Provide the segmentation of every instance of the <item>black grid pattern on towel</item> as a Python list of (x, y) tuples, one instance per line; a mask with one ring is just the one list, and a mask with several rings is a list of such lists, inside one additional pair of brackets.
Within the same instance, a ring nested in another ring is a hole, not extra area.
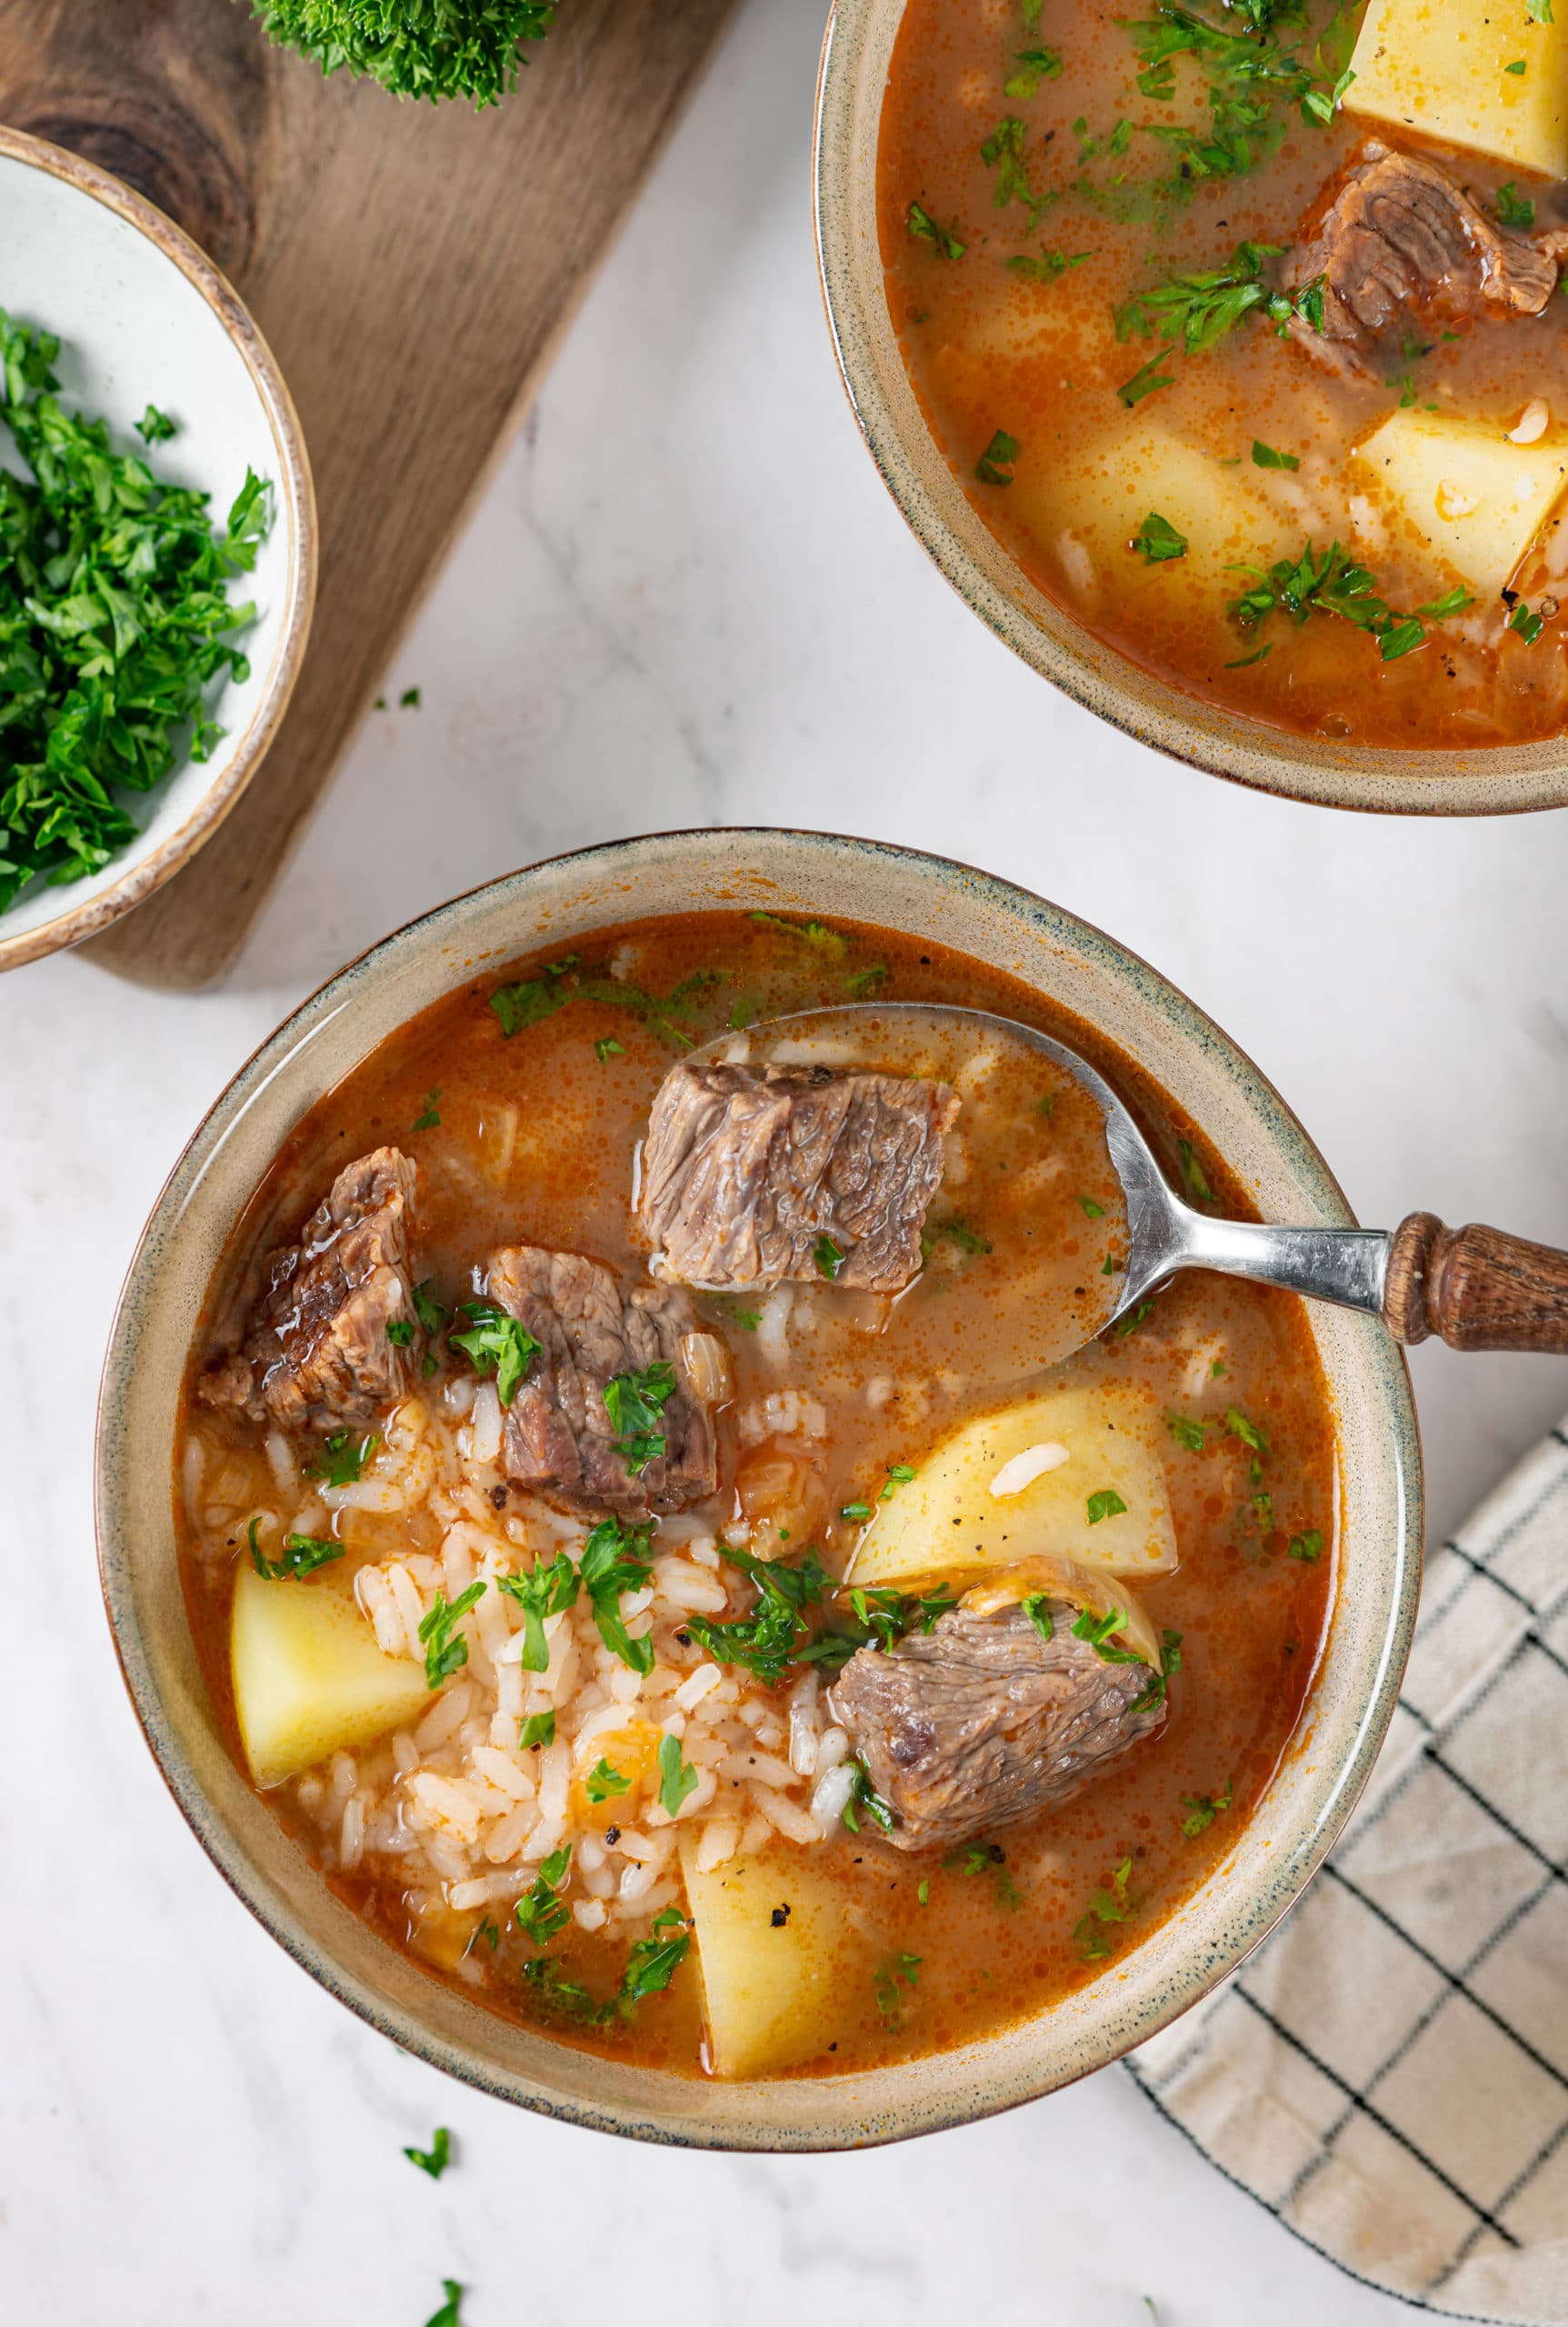
[[(1455, 1540), (1443, 1543), (1457, 1570), (1423, 1603), (1407, 1683), (1416, 1672), (1423, 1638), (1495, 1593), (1521, 1631), (1487, 1682), (1445, 1719), (1434, 1723), (1406, 1693), (1400, 1709), (1423, 1733), (1421, 1748), (1396, 1783), (1353, 1823), (1317, 1878), (1353, 1904), (1434, 1985), (1430, 2002), (1398, 2034), (1370, 2070), (1352, 2078), (1334, 2067), (1280, 2007), (1258, 1995), (1255, 1972), (1267, 1958), (1268, 1945), (1226, 1987), (1214, 2015), (1240, 2010), (1259, 2019), (1279, 2042), (1338, 2093), (1343, 2105), (1322, 2134), (1320, 2149), (1276, 2199), (1258, 2199), (1288, 2228), (1315, 2247), (1319, 2242), (1290, 2218), (1297, 2200), (1331, 2162), (1340, 2141), (1357, 2122), (1375, 2127), (1456, 2202), (1464, 2219), (1450, 2254), (1420, 2295), (1396, 2298), (1425, 2310), (1483, 2239), (1515, 2250), (1526, 2242), (1508, 2218), (1552, 2160), (1568, 2146), (1568, 2046), (1556, 2061), (1474, 1984), (1499, 1948), (1554, 1891), (1568, 1893), (1568, 1851), (1547, 1846), (1463, 1769), (1466, 1743), (1501, 1699), (1533, 1683), (1536, 1699), (1545, 1691), (1556, 1736), (1568, 1739), (1568, 1661), (1546, 1636), (1568, 1599), (1568, 1558), (1547, 1602), (1537, 1601), (1497, 1570), (1497, 1563), (1535, 1529), (1553, 1503), (1568, 1504), (1568, 1471), (1559, 1470), (1480, 1553)], [(1346, 1867), (1378, 1828), (1423, 1783), (1449, 1789), (1529, 1866), (1531, 1878), (1457, 1963), (1447, 1962)], [(1449, 2011), (1472, 2010), (1493, 2034), (1502, 2059), (1526, 2064), (1550, 2099), (1548, 2117), (1499, 2191), (1482, 2192), (1435, 2155), (1424, 2128), (1390, 2104), (1390, 2082)], [(1148, 2098), (1180, 2127), (1161, 2097), (1209, 2047), (1215, 2031), (1212, 2021), (1177, 2063), (1156, 2077), (1134, 2058), (1127, 2064)], [(1378, 2285), (1320, 2246), (1350, 2276)], [(1568, 1434), (1559, 1428), (1548, 1434), (1559, 1448), (1568, 1449)]]

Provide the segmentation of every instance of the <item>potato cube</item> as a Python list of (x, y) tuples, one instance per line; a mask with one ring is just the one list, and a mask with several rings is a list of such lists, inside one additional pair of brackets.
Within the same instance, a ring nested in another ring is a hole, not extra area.
[(271, 1787), (337, 1752), (365, 1744), (418, 1715), (430, 1700), (424, 1666), (408, 1658), (385, 1656), (356, 1603), (350, 1580), (335, 1574), (309, 1579), (265, 1580), (247, 1563), (237, 1572), (231, 1625), (231, 1672), (237, 1722), (253, 1777), (258, 1787)]
[[(1351, 62), (1354, 76), (1343, 99), (1345, 112), (1480, 152), (1519, 167), (1553, 176), (1568, 175), (1568, 7), (1553, 23), (1533, 22), (1525, 0), (1371, 0)], [(1523, 63), (1523, 73), (1506, 69)]]
[[(1044, 541), (1053, 543), (1075, 594), (1089, 607), (1148, 601), (1173, 609), (1196, 594), (1216, 609), (1246, 584), (1236, 566), (1265, 567), (1283, 554), (1298, 549), (1304, 528), (1300, 518), (1284, 516), (1271, 502), (1253, 467), (1221, 463), (1139, 412), (1131, 424), (1064, 464), (1044, 462), (1038, 475), (1026, 458), (1020, 462), (1012, 494), (1016, 512)], [(1181, 557), (1149, 563), (1131, 545), (1153, 513), (1186, 541)]]
[(1503, 422), (1464, 419), (1413, 409), (1393, 413), (1353, 454), (1353, 465), (1368, 473), (1376, 500), (1405, 522), (1432, 568), (1433, 594), (1452, 571), (1485, 600), (1498, 596), (1545, 525), (1568, 484), (1568, 440), (1556, 431), (1526, 446), (1509, 443)]
[(849, 1578), (856, 1585), (896, 1584), (919, 1578), (956, 1580), (1043, 1555), (1074, 1560), (1106, 1573), (1135, 1580), (1170, 1573), (1178, 1558), (1160, 1446), (1162, 1418), (1154, 1400), (1128, 1385), (1059, 1388), (964, 1424), (920, 1465), (917, 1476), (880, 1506), (855, 1554)]
[(682, 1830), (681, 1856), (688, 1905), (695, 1933), (713, 2072), (721, 2078), (743, 2078), (777, 2072), (824, 2051), (841, 2031), (845, 1978), (867, 1949), (844, 1918), (844, 1899), (833, 1882), (811, 1869), (800, 1851), (777, 1849), (752, 1857), (735, 1857), (704, 1874), (696, 1869), (703, 1828), (695, 1825)]

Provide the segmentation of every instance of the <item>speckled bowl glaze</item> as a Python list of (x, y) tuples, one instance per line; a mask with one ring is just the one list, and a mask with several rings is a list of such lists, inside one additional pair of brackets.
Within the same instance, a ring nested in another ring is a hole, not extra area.
[(815, 197), (819, 263), (831, 329), (849, 397), (877, 467), (914, 533), (962, 597), (1010, 647), (1075, 701), (1139, 741), (1201, 769), (1261, 789), (1327, 805), (1413, 814), (1483, 814), (1561, 805), (1568, 801), (1568, 742), (1455, 752), (1399, 752), (1288, 734), (1183, 693), (1125, 659), (1031, 583), (980, 519), (930, 434), (904, 368), (888, 308), (876, 216), (876, 164), (884, 91), (906, 0), (835, 0), (823, 50), (816, 118)]
[(228, 678), (208, 701), (224, 734), (204, 763), (185, 755), (150, 794), (115, 795), (142, 828), (98, 873), (62, 886), (33, 885), (0, 914), (0, 971), (94, 936), (149, 896), (190, 859), (234, 806), (258, 767), (285, 714), (304, 655), (316, 586), (316, 521), (312, 481), (297, 416), (271, 352), (233, 287), (192, 241), (163, 214), (105, 171), (71, 152), (0, 126), (0, 237), (6, 261), (0, 303), (15, 319), (53, 330), (64, 343), (55, 366), (66, 408), (107, 419), (115, 449), (144, 451), (133, 426), (150, 401), (170, 411), (179, 432), (150, 453), (160, 476), (209, 492), (214, 519), (221, 524), (250, 466), (274, 484), (275, 519), (250, 575), (237, 579), (230, 594), (255, 600), (258, 619), (236, 639), (251, 663), (245, 680)]
[(142, 1237), (115, 1321), (101, 1394), (96, 1454), (97, 1533), (106, 1605), (129, 1688), (151, 1748), (179, 1804), (217, 1868), (280, 1943), (330, 1992), (405, 2049), (497, 2096), (580, 2123), (662, 2142), (775, 2151), (864, 2145), (967, 2122), (1055, 2089), (1121, 2055), (1197, 2001), (1267, 1933), (1324, 1856), (1363, 1783), (1393, 1713), (1418, 1598), (1421, 1513), (1419, 1446), (1403, 1357), (1373, 1319), (1321, 1307), (1311, 1319), (1340, 1418), (1340, 1551), (1326, 1653), (1279, 1773), (1223, 1863), (1183, 1908), (1075, 1995), (990, 2039), (873, 2074), (721, 2084), (601, 2060), (504, 2022), (415, 1967), (335, 1898), (229, 1759), (198, 1668), (171, 1541), (180, 1379), (206, 1287), (233, 1226), (292, 1125), (385, 1036), (435, 1000), (535, 946), (571, 947), (619, 919), (734, 906), (856, 918), (941, 942), (1021, 977), (1044, 996), (1090, 1020), (1142, 1063), (1236, 1167), (1267, 1218), (1340, 1226), (1352, 1218), (1327, 1166), (1274, 1090), (1194, 1005), (1110, 938), (1014, 886), (957, 864), (864, 841), (766, 829), (650, 835), (556, 859), (501, 879), (411, 924), (344, 970), (300, 1008), (237, 1074), (178, 1162)]

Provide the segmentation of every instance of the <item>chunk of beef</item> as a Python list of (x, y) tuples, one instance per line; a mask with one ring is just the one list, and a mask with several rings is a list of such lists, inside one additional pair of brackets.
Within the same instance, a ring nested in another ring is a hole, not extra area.
[(1049, 1603), (1054, 1632), (1049, 1642), (1017, 1604), (983, 1614), (961, 1606), (941, 1618), (929, 1634), (909, 1634), (890, 1652), (864, 1648), (850, 1660), (829, 1696), (834, 1717), (849, 1732), (874, 1789), (898, 1815), (888, 1840), (905, 1851), (952, 1845), (1023, 1818), (1075, 1793), (1109, 1761), (1163, 1724), (1164, 1700), (1134, 1713), (1133, 1706), (1149, 1689), (1151, 1674), (1143, 1664), (1106, 1663), (1071, 1630), (1079, 1612), (1064, 1601)]
[[(907, 1284), (921, 1267), (921, 1227), (943, 1177), (944, 1136), (959, 1109), (959, 1096), (945, 1085), (880, 1073), (835, 1074), (824, 1067), (687, 1063), (674, 1068), (655, 1097), (642, 1162), (639, 1214), (661, 1254), (663, 1273), (680, 1281), (714, 1287), (755, 1286), (832, 1277), (838, 1285), (893, 1293)], [(825, 1235), (844, 1256), (835, 1270), (823, 1268), (817, 1253)]]
[(1500, 226), (1433, 161), (1393, 150), (1375, 138), (1360, 149), (1346, 175), (1329, 190), (1307, 221), (1285, 269), (1286, 288), (1298, 288), (1323, 276), (1322, 333), (1298, 315), (1290, 329), (1307, 351), (1337, 370), (1380, 377), (1386, 365), (1377, 345), (1386, 334), (1475, 322), (1489, 314), (1539, 315), (1554, 290), (1568, 236), (1557, 231), (1532, 238)]
[[(383, 1146), (346, 1165), (303, 1230), (299, 1243), (277, 1248), (263, 1264), (265, 1292), (236, 1348), (204, 1376), (198, 1387), (204, 1402), (281, 1428), (359, 1428), (408, 1392), (421, 1347), (410, 1283), (409, 1255), (417, 1180), (415, 1164), (395, 1149)], [(394, 1323), (409, 1327), (407, 1336), (394, 1342), (386, 1330)]]
[[(679, 1510), (714, 1493), (718, 1475), (712, 1409), (698, 1397), (683, 1344), (698, 1325), (685, 1296), (673, 1287), (641, 1286), (624, 1294), (611, 1269), (575, 1253), (524, 1246), (499, 1251), (488, 1263), (488, 1296), (521, 1323), (540, 1346), (506, 1413), (503, 1459), (512, 1479), (555, 1496), (574, 1510), (614, 1512), (634, 1519)], [(639, 1469), (643, 1447), (627, 1450), (605, 1404), (605, 1388), (617, 1376), (643, 1374), (657, 1364), (668, 1366), (675, 1383), (649, 1433), (664, 1443)]]

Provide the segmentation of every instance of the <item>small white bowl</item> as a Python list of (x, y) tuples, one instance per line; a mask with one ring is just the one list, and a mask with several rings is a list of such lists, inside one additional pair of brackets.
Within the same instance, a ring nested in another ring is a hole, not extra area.
[[(303, 656), (315, 591), (316, 534), (314, 491), (297, 415), (269, 350), (232, 286), (182, 231), (115, 178), (74, 154), (0, 126), (0, 245), (5, 253), (0, 303), (11, 316), (58, 335), (60, 396), (66, 408), (107, 419), (115, 449), (143, 451), (133, 426), (151, 402), (179, 423), (175, 437), (147, 449), (160, 476), (207, 491), (220, 525), (250, 466), (274, 484), (275, 518), (251, 575), (236, 577), (231, 594), (256, 601), (258, 619), (236, 637), (252, 667), (244, 683), (228, 680), (210, 700), (209, 714), (226, 731), (205, 764), (183, 758), (149, 794), (115, 794), (142, 826), (140, 836), (94, 876), (56, 887), (33, 885), (0, 915), (0, 970), (81, 942), (145, 900), (192, 856), (231, 809), (255, 771), (284, 714)], [(7, 434), (0, 433), (7, 464), (14, 457)]]

